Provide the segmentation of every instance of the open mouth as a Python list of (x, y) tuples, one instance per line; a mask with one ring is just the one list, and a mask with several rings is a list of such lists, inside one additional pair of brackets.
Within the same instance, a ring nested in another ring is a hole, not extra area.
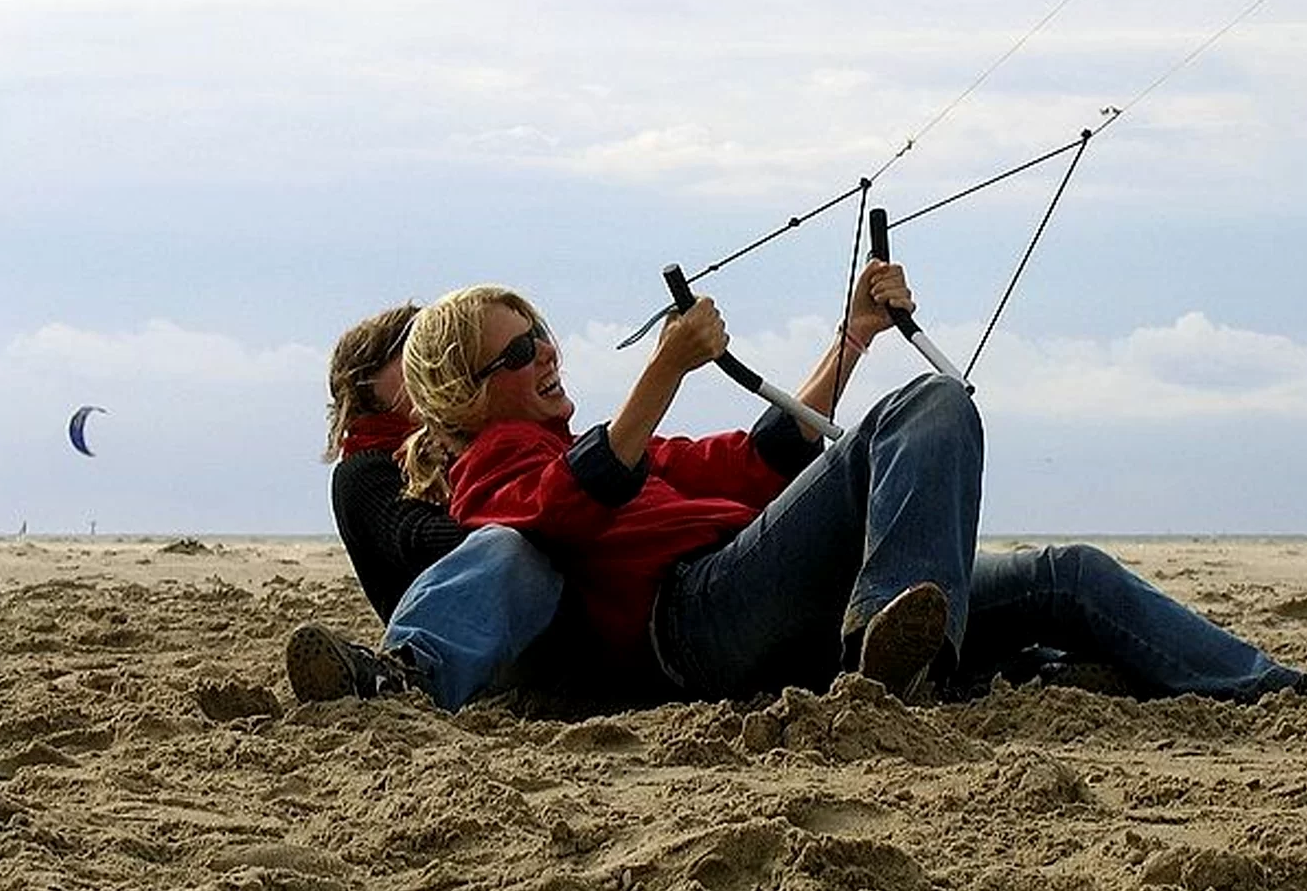
[(554, 377), (546, 381), (537, 391), (540, 396), (545, 397), (549, 397), (561, 393), (562, 389), (560, 378)]

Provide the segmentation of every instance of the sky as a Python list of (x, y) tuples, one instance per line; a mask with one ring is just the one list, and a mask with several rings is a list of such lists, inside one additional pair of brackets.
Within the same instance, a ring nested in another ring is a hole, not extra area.
[[(488, 280), (513, 286), (544, 310), (559, 338), (578, 430), (611, 416), (644, 363), (652, 339), (619, 353), (612, 346), (668, 300), (659, 271), (673, 261), (692, 273), (857, 184), (915, 141), (876, 182), (869, 199), (895, 219), (1098, 128), (1109, 105), (1126, 111), (1092, 139), (971, 377), (988, 436), (982, 529), (987, 534), (1307, 534), (1307, 172), (1307, 7), (1292, 0), (1266, 0), (1207, 50), (1147, 90), (1251, 3), (1247, 0), (1003, 0), (885, 4), (815, 2), (353, 2), (270, 0), (5, 0), (0, 5), (0, 363), (0, 532), (125, 534), (330, 533), (324, 448), (327, 358), (338, 334), (361, 318), (408, 299), (424, 304), (457, 287)], [(906, 267), (921, 325), (958, 365), (965, 365), (1066, 168), (1067, 155), (893, 231), (894, 257)], [(783, 389), (797, 386), (832, 336), (846, 291), (858, 210), (851, 200), (695, 284), (722, 308), (734, 353)], [(691, 374), (661, 430), (694, 434), (748, 426), (764, 406), (711, 366)], [(893, 331), (877, 339), (839, 408), (844, 425), (926, 366)], [(83, 403), (105, 407), (86, 424), (92, 458), (70, 448), (67, 419)], [(955, 107), (953, 102), (1025, 35), (1030, 37)]]

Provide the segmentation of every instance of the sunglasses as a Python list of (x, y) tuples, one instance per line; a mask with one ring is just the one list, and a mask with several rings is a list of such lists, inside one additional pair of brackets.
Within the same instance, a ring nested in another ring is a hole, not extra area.
[(511, 339), (497, 357), (473, 375), (474, 382), (479, 383), (500, 369), (518, 370), (533, 362), (536, 356), (538, 341), (550, 342), (550, 335), (541, 322), (535, 320), (529, 330)]

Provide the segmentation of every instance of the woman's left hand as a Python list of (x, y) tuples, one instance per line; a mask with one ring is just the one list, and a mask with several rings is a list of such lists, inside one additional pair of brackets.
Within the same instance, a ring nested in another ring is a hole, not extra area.
[(866, 343), (872, 336), (892, 326), (893, 322), (887, 311), (887, 307), (894, 306), (911, 314), (916, 308), (901, 265), (874, 259), (864, 267), (857, 280), (850, 312), (849, 327), (851, 332)]

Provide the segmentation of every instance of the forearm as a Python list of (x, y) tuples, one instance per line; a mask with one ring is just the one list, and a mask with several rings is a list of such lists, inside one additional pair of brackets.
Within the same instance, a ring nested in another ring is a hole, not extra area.
[(657, 351), (644, 370), (629, 394), (626, 401), (608, 426), (609, 444), (615, 456), (628, 468), (634, 468), (644, 454), (650, 439), (665, 415), (680, 385), (684, 373), (668, 362), (662, 360)]
[[(843, 392), (862, 353), (848, 338), (841, 337), (837, 331), (835, 340), (828, 348), (806, 380), (796, 392), (796, 398), (820, 413), (829, 416), (832, 406)], [(811, 441), (818, 440), (822, 434), (807, 425), (799, 423), (805, 438)], [(869, 343), (873, 335), (863, 335), (850, 330), (850, 337), (861, 343)]]

